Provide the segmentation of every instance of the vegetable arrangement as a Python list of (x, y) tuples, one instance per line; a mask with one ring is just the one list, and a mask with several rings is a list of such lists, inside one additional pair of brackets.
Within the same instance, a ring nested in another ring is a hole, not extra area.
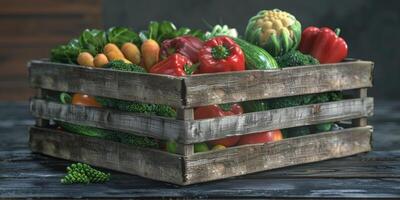
[(71, 164), (71, 165), (67, 167), (67, 175), (62, 178), (61, 181), (62, 184), (81, 184), (98, 183), (102, 183), (106, 182), (110, 179), (110, 175), (109, 173), (105, 173), (95, 169), (88, 165), (83, 163), (77, 163), (75, 164)]
[[(254, 16), (250, 18), (243, 37), (238, 36), (237, 30), (226, 25), (215, 25), (210, 31), (192, 30), (185, 27), (177, 28), (173, 23), (166, 21), (149, 23), (148, 29), (137, 33), (128, 28), (120, 27), (114, 27), (104, 31), (95, 29), (83, 31), (79, 37), (71, 40), (68, 44), (59, 46), (51, 51), (51, 61), (58, 62), (76, 64), (87, 67), (105, 68), (136, 73), (146, 73), (161, 74), (173, 76), (189, 76), (193, 74), (213, 73), (248, 70), (272, 70), (282, 68), (298, 66), (340, 62), (348, 55), (347, 45), (343, 38), (338, 37), (339, 31), (335, 32), (328, 28), (307, 27), (302, 33), (301, 23), (292, 14), (277, 9), (260, 11)], [(212, 105), (194, 108), (194, 119), (205, 119), (281, 108), (340, 100), (342, 96), (341, 92), (328, 92), (326, 93), (295, 96), (265, 100), (250, 101), (232, 104)], [(308, 134), (312, 132), (329, 131), (333, 127), (332, 123), (279, 130), (266, 131), (238, 136), (228, 137), (193, 145), (195, 152), (202, 152), (212, 150), (218, 150), (237, 145), (263, 143), (280, 140), (284, 138)], [(173, 118), (177, 115), (175, 109), (169, 106), (127, 101), (100, 97), (93, 97), (83, 94), (74, 94), (70, 96), (63, 94), (62, 102), (78, 105), (101, 107), (116, 109), (128, 112), (141, 113)], [(175, 154), (177, 147), (176, 141), (159, 141), (154, 139), (126, 134), (110, 132), (105, 130), (59, 122), (60, 127), (72, 132), (89, 136), (102, 138), (143, 147), (160, 148)]]

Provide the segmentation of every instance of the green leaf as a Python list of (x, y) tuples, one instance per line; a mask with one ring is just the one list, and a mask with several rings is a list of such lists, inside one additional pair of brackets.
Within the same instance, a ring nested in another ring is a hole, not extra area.
[(191, 31), (189, 28), (185, 27), (182, 27), (177, 30), (175, 35), (177, 36), (181, 36), (189, 34)]
[(102, 50), (104, 46), (107, 42), (107, 40), (105, 32), (97, 29), (87, 29), (83, 31), (79, 38), (79, 42), (82, 48), (84, 49), (93, 55), (95, 55), (98, 53), (102, 52)]
[(148, 31), (148, 39), (156, 39), (158, 35), (159, 29), (159, 23), (155, 21), (151, 21), (149, 24)]
[(171, 39), (175, 37), (177, 29), (176, 29), (175, 25), (171, 22), (167, 21), (164, 21), (160, 23), (159, 28), (157, 39), (157, 42), (161, 43), (163, 41), (167, 39)]
[(122, 46), (123, 43), (130, 42), (137, 44), (135, 45), (140, 45), (141, 41), (139, 35), (135, 32), (127, 28), (119, 27), (112, 27), (108, 29), (107, 34), (107, 38), (108, 42), (116, 44), (118, 46)]
[(140, 33), (139, 31), (139, 36), (141, 41), (143, 42), (149, 39), (149, 35), (148, 31), (141, 31)]

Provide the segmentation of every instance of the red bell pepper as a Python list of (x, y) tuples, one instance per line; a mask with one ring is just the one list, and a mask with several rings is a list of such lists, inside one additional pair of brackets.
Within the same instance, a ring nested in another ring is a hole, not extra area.
[(245, 58), (240, 46), (235, 43), (232, 39), (226, 36), (219, 36), (206, 41), (203, 45), (199, 52), (199, 58), (200, 64), (198, 73), (212, 73), (217, 72), (238, 71), (245, 70)]
[(198, 53), (201, 48), (202, 48), (203, 44), (201, 40), (196, 37), (192, 36), (182, 36), (172, 39), (166, 40), (162, 42), (161, 47), (161, 58), (165, 58), (174, 53), (178, 53), (183, 55), (190, 59), (192, 63), (197, 63), (198, 61)]
[[(227, 106), (212, 105), (194, 108), (194, 119), (205, 119), (219, 117), (234, 115), (242, 114), (243, 112), (243, 108), (238, 104), (233, 104), (227, 108), (223, 109), (222, 107), (226, 107)], [(240, 136), (231, 136), (229, 137), (223, 138), (215, 140), (209, 141), (208, 142), (209, 144), (214, 145), (222, 145), (226, 147), (228, 147), (236, 145), (240, 138)]]
[(329, 28), (324, 27), (324, 28), (311, 27), (305, 29), (302, 33), (301, 44), (300, 42), (299, 50), (303, 53), (310, 54), (318, 60), (321, 64), (328, 63), (336, 63), (341, 61), (347, 57), (348, 52), (348, 48), (347, 44), (343, 38), (339, 37), (340, 29), (336, 29), (335, 32)]
[(164, 74), (176, 76), (184, 76), (187, 74), (185, 70), (190, 66), (192, 65), (191, 61), (186, 57), (180, 54), (176, 53), (171, 55), (167, 58), (156, 64), (150, 69), (150, 73), (160, 74)]

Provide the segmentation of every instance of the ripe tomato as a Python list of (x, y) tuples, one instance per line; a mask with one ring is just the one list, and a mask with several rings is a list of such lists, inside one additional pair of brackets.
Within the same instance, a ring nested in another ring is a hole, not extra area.
[(278, 129), (279, 130), (275, 130), (263, 132), (254, 133), (252, 134), (242, 135), (239, 141), (238, 140), (238, 145), (253, 144), (261, 143), (265, 143), (275, 141), (282, 140), (283, 138), (281, 131)]
[(101, 107), (101, 106), (96, 100), (94, 97), (84, 94), (77, 93), (73, 95), (72, 100), (72, 104), (75, 105), (89, 106), (96, 107)]

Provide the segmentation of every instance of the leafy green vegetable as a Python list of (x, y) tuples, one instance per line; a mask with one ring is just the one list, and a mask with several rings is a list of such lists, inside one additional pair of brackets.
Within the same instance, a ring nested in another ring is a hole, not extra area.
[(186, 35), (191, 35), (197, 37), (201, 39), (203, 38), (204, 32), (200, 30), (192, 30), (186, 27), (182, 27), (178, 29), (176, 27), (172, 22), (168, 21), (157, 22), (155, 21), (151, 21), (148, 26), (148, 30), (142, 31), (139, 34), (140, 37), (142, 41), (149, 39), (152, 39), (160, 43), (167, 39), (171, 39), (179, 36)]
[(297, 66), (310, 65), (314, 65), (319, 64), (319, 61), (311, 56), (311, 55), (304, 54), (297, 50), (292, 50), (294, 51), (289, 51), (289, 52), (281, 56), (275, 57), (275, 59), (280, 67), (290, 67)]
[(210, 32), (207, 31), (204, 35), (204, 40), (208, 40), (209, 39), (217, 36), (221, 36), (223, 35), (228, 36), (233, 38), (237, 38), (238, 37), (238, 33), (236, 29), (234, 28), (230, 28), (226, 25), (220, 26), (222, 25), (215, 25)]
[(95, 55), (98, 53), (102, 52), (104, 46), (107, 42), (106, 32), (96, 29), (87, 29), (82, 32), (82, 33), (79, 38), (79, 43), (81, 48), (90, 53), (93, 55)]
[(144, 103), (129, 101), (114, 99), (108, 98), (96, 97), (96, 100), (104, 107), (106, 107), (128, 112), (140, 113), (159, 116), (175, 118), (176, 116), (176, 111), (171, 107), (166, 105), (152, 104)]
[(339, 100), (343, 97), (342, 96), (341, 92), (336, 91), (338, 92), (328, 92), (316, 94), (311, 94), (295, 96), (277, 98), (268, 100), (266, 100), (266, 104), (268, 105), (270, 109), (276, 109), (288, 107), (289, 107), (312, 104), (322, 103), (330, 101), (335, 101)]
[(67, 63), (72, 64), (77, 64), (77, 60), (76, 58), (78, 57), (79, 53), (83, 51), (81, 47), (76, 45), (75, 42), (76, 44), (77, 39), (73, 39), (75, 40), (71, 40), (71, 42), (66, 45), (61, 45), (51, 50), (50, 60), (53, 62)]
[(116, 61), (112, 61), (103, 66), (103, 68), (110, 68), (116, 70), (126, 71), (135, 72), (147, 73), (145, 69), (144, 68), (134, 64), (129, 64), (124, 62), (120, 60), (114, 60)]
[(126, 42), (132, 42), (136, 44), (136, 45), (140, 45), (141, 41), (138, 34), (128, 28), (120, 27), (111, 27), (106, 32), (101, 30), (95, 29), (87, 29), (82, 32), (79, 37), (72, 39), (69, 43), (65, 45), (61, 45), (51, 50), (50, 58), (52, 62), (68, 63), (73, 64), (77, 64), (76, 60), (80, 52), (88, 52), (94, 56), (99, 53), (103, 51), (103, 47), (108, 43), (114, 43), (120, 46), (121, 45)]
[(112, 27), (107, 30), (107, 40), (109, 43), (113, 43), (117, 45), (117, 46), (121, 46), (125, 43), (127, 42), (131, 42), (137, 45), (138, 46), (140, 46), (141, 42), (139, 35), (135, 32), (128, 28), (118, 27)]

